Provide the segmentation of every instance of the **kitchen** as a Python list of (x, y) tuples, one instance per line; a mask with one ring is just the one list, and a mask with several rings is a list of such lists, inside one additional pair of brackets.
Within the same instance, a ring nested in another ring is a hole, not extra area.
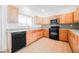
[(4, 6), (0, 6), (2, 8), (1, 12), (2, 10), (2, 20), (0, 20), (1, 21), (3, 25), (1, 26), (2, 30), (2, 32), (0, 32), (4, 35), (2, 35), (2, 39), (5, 39), (0, 41), (3, 42), (0, 45), (1, 51), (8, 53), (14, 53), (12, 52), (21, 53), (78, 53), (79, 51), (79, 16), (78, 18), (79, 14), (79, 6), (75, 5), (66, 5), (68, 6), (62, 5), (56, 5), (58, 6), (54, 5), (28, 5), (24, 6), (16, 5), (8, 5)]

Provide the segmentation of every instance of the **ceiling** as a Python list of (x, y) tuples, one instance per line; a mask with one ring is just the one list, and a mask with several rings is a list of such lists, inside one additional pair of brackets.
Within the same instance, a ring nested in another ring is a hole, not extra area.
[(19, 12), (27, 15), (34, 16), (47, 16), (56, 15), (68, 12), (75, 10), (78, 6), (79, 5), (16, 5), (15, 7), (19, 8)]

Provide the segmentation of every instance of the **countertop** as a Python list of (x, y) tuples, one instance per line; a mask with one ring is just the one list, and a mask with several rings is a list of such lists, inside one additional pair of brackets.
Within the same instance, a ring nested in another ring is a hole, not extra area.
[(71, 29), (73, 30), (69, 30), (71, 31), (79, 36), (79, 30)]
[(65, 29), (71, 31), (77, 35), (79, 36), (79, 29), (69, 28), (59, 28), (61, 29)]
[(20, 28), (12, 29), (8, 29), (5, 31), (10, 32), (14, 32), (25, 31), (37, 30), (43, 29), (40, 27), (34, 27), (32, 28)]
[[(14, 28), (10, 29), (12, 28), (5, 30), (8, 32), (13, 32), (26, 31), (36, 30), (45, 29), (49, 29), (51, 27), (49, 26), (44, 26), (42, 27), (31, 27), (27, 28), (29, 27), (23, 28)], [(79, 37), (79, 29), (77, 29), (66, 27), (60, 27), (60, 29), (64, 29), (69, 30), (78, 35)]]

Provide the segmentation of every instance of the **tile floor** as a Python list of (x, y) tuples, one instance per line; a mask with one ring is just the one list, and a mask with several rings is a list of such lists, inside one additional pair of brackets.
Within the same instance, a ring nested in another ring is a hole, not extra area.
[(17, 53), (71, 53), (72, 51), (69, 45), (69, 43), (60, 41), (52, 40), (48, 38), (42, 37), (44, 38), (42, 38), (39, 40), (28, 46), (16, 52)]

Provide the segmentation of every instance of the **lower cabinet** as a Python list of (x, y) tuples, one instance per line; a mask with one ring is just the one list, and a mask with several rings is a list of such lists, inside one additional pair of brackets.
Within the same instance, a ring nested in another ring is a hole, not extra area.
[(27, 45), (31, 43), (32, 39), (32, 31), (27, 31), (26, 39), (27, 41)]
[(42, 30), (33, 30), (31, 31), (27, 31), (26, 40), (27, 38), (27, 45), (28, 45), (42, 37), (43, 37), (43, 33)]
[(59, 29), (59, 40), (64, 41), (68, 41), (68, 30), (64, 29)]
[(43, 29), (43, 33), (44, 37), (49, 37), (49, 29)]
[(64, 41), (69, 41), (70, 46), (72, 50), (72, 52), (77, 53), (79, 53), (79, 36), (77, 35), (72, 31), (64, 29), (60, 29), (59, 32), (59, 40)]
[(73, 52), (75, 53), (79, 53), (79, 37), (74, 33), (70, 31), (68, 36), (69, 38), (69, 42)]

